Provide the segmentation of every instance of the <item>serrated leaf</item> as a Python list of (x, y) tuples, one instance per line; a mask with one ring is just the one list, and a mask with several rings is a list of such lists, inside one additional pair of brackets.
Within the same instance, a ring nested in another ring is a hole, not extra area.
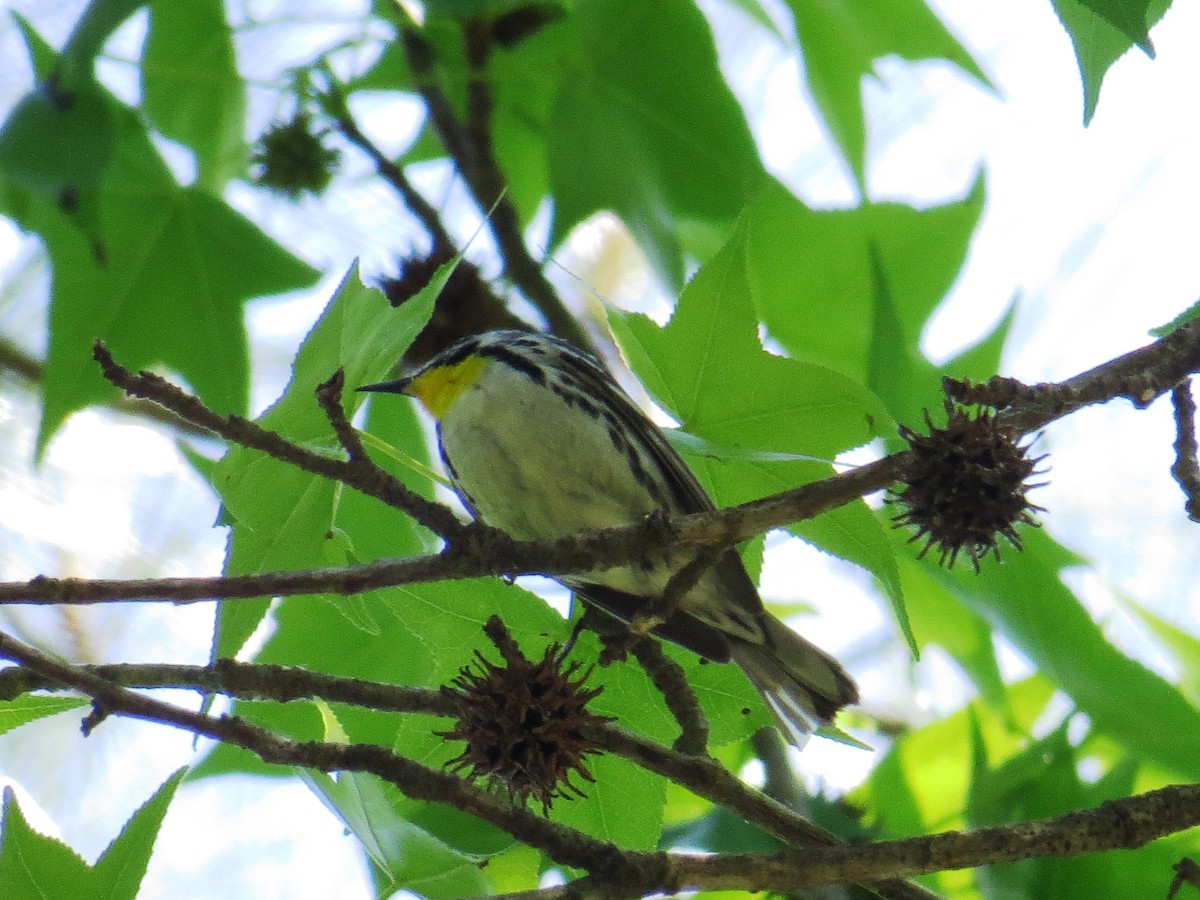
[[(341, 367), (345, 370), (347, 389), (381, 379), (428, 320), (434, 300), (455, 266), (450, 262), (439, 269), (427, 287), (398, 309), (393, 309), (379, 292), (362, 285), (353, 266), (303, 343), (294, 363), (292, 378), (283, 396), (259, 418), (262, 425), (301, 443), (336, 450), (332, 432), (314, 397), (315, 389)], [(233, 447), (219, 465), (213, 481), (234, 524), (225, 571), (235, 573), (308, 568), (321, 558), (336, 523), (351, 540), (370, 540), (360, 524), (337, 519), (342, 497), (334, 482), (299, 470), (256, 451)], [(265, 601), (222, 604), (214, 653), (219, 657), (235, 654), (253, 631), (266, 609)], [(385, 544), (397, 549), (413, 546), (411, 528), (397, 512), (393, 534), (383, 536)], [(350, 415), (363, 398), (348, 391)], [(345, 497), (345, 502), (359, 504), (360, 499)]]
[(27, 723), (62, 712), (88, 705), (89, 701), (81, 698), (34, 695), (26, 694), (11, 700), (0, 701), (0, 734), (4, 734)]
[(199, 171), (198, 183), (216, 192), (243, 167), (243, 126), (246, 102), (245, 85), (237, 71), (232, 30), (226, 20), (222, 0), (190, 0), (184, 3), (151, 3), (150, 24), (141, 62), (143, 109), (153, 126), (166, 136), (194, 150)]
[(136, 896), (163, 818), (186, 769), (176, 771), (130, 819), (92, 868), (67, 845), (32, 830), (20, 810), (12, 788), (5, 788), (3, 820), (0, 839), (0, 896), (11, 898), (103, 897), (107, 900), (133, 900)]
[(93, 896), (116, 900), (123, 897), (135, 898), (147, 867), (154, 844), (169, 806), (178, 787), (189, 769), (185, 767), (175, 771), (152, 796), (137, 810), (97, 861), (94, 871), (95, 879)]
[(719, 71), (711, 33), (701, 13), (688, 0), (669, 0), (633, 5), (617, 0), (598, 0), (576, 8), (577, 44), (566, 57), (568, 63), (551, 117), (548, 148), (549, 181), (556, 203), (551, 242), (557, 245), (573, 227), (598, 210), (611, 210), (621, 217), (666, 282), (682, 286), (686, 248), (680, 243), (681, 224), (691, 221), (715, 223), (726, 233), (764, 174), (746, 119)]

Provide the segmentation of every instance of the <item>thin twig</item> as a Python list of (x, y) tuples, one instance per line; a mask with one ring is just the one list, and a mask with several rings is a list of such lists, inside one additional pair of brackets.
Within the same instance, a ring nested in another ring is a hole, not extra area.
[(222, 416), (212, 411), (198, 399), (153, 373), (144, 371), (135, 374), (116, 363), (104, 344), (96, 341), (92, 352), (106, 379), (132, 396), (151, 400), (200, 427), (240, 446), (261, 451), (274, 458), (316, 475), (343, 483), (406, 512), (418, 522), (448, 540), (462, 536), (469, 527), (462, 524), (446, 506), (427, 500), (406, 487), (391, 475), (363, 459), (345, 461), (314, 453), (240, 416)]
[[(105, 401), (105, 405), (114, 411), (167, 426), (183, 434), (204, 437), (212, 437), (211, 432), (175, 414), (158, 404), (125, 396), (118, 396)], [(40, 384), (44, 376), (44, 364), (26, 352), (16, 344), (8, 339), (0, 338), (0, 371), (6, 371), (31, 384)]]
[(1197, 460), (1196, 405), (1191, 390), (1191, 379), (1186, 379), (1172, 390), (1172, 399), (1176, 429), (1176, 439), (1174, 445), (1176, 458), (1170, 472), (1186, 496), (1185, 511), (1192, 521), (1200, 522), (1200, 465)]
[(441, 259), (450, 259), (457, 253), (456, 244), (442, 222), (437, 211), (411, 183), (401, 167), (392, 162), (362, 131), (350, 113), (343, 98), (331, 92), (322, 96), (323, 107), (343, 136), (371, 159), (378, 173), (400, 196), (407, 207), (422, 224), (432, 241), (431, 256)]
[(403, 29), (400, 38), (408, 63), (427, 108), (432, 125), (455, 162), (480, 209), (487, 218), (502, 259), (505, 275), (541, 313), (552, 332), (584, 350), (595, 352), (591, 340), (566, 308), (539, 265), (530, 254), (523, 237), (518, 211), (510, 196), (491, 141), (491, 115), (493, 103), (485, 70), (492, 48), (490, 28), (468, 25), (464, 32), (468, 62), (471, 72), (468, 88), (468, 127), (461, 125), (448, 100), (437, 84), (434, 71), (435, 52), (420, 32), (410, 28)]
[(694, 691), (681, 666), (665, 654), (660, 643), (645, 638), (634, 641), (631, 651), (655, 687), (662, 695), (670, 712), (680, 727), (680, 734), (673, 745), (676, 750), (687, 755), (706, 754), (709, 735), (709, 725)]

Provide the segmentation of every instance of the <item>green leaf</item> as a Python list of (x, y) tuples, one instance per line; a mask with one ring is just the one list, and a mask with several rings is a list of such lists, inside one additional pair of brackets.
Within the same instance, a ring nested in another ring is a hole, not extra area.
[(1193, 319), (1200, 315), (1200, 301), (1198, 301), (1167, 324), (1151, 329), (1150, 333), (1153, 337), (1161, 339)]
[(950, 654), (977, 687), (984, 702), (998, 715), (1011, 721), (1007, 692), (999, 671), (990, 626), (983, 618), (966, 607), (940, 582), (931, 576), (926, 568), (916, 563), (906, 554), (900, 554), (898, 561), (906, 607), (918, 645), (923, 649), (930, 644), (936, 644)]
[(586, 799), (556, 802), (551, 809), (549, 819), (576, 828), (592, 836), (632, 850), (650, 850), (656, 847), (661, 833), (663, 809), (665, 801), (665, 779), (622, 758), (610, 755), (588, 756), (587, 767), (596, 781), (589, 783), (577, 777), (574, 783), (586, 793)]
[(61, 842), (34, 831), (21, 812), (13, 788), (5, 787), (3, 795), (3, 819), (0, 823), (0, 896), (20, 898), (57, 897), (89, 897), (93, 871), (74, 851)]
[(30, 57), (30, 64), (36, 79), (42, 81), (51, 75), (57, 56), (54, 50), (37, 32), (27, 18), (15, 10), (10, 12), (11, 17), (20, 30), (24, 42)]
[(188, 770), (181, 767), (135, 812), (117, 837), (102, 854), (95, 866), (95, 891), (89, 896), (104, 897), (113, 900), (122, 897), (135, 898), (146, 869), (153, 846), (168, 808), (177, 788)]
[(185, 3), (152, 3), (149, 30), (143, 52), (141, 69), (143, 108), (152, 125), (166, 136), (194, 150), (199, 170), (198, 183), (215, 192), (243, 167), (243, 125), (245, 114), (245, 85), (237, 71), (232, 30), (226, 21), (222, 0), (191, 0)]
[(146, 0), (91, 0), (73, 29), (61, 53), (58, 69), (58, 74), (67, 86), (83, 80), (90, 80), (95, 58), (109, 37), (132, 13), (143, 5)]
[[(751, 286), (745, 267), (747, 231), (741, 226), (724, 249), (699, 271), (681, 296), (671, 321), (662, 329), (643, 316), (628, 316), (613, 323), (636, 372), (656, 399), (690, 431), (720, 446), (744, 447), (828, 460), (891, 430), (891, 417), (876, 397), (859, 383), (827, 367), (768, 354), (759, 343)], [(902, 630), (912, 643), (901, 598), (899, 577), (888, 537), (864, 503), (845, 506), (794, 527), (795, 531), (824, 549), (867, 568), (879, 578), (892, 601)], [(803, 461), (738, 460), (691, 457), (689, 461), (719, 507), (741, 503), (832, 474), (830, 465)]]
[(91, 256), (103, 259), (104, 249), (100, 193), (102, 183), (116, 152), (119, 126), (127, 123), (115, 123), (106, 92), (93, 83), (85, 83), (71, 90), (47, 87), (30, 93), (12, 111), (0, 132), (0, 174), (15, 187), (59, 210), (89, 239)]
[[(38, 233), (46, 245), (53, 269), (49, 343), (44, 380), (45, 399), (39, 439), (41, 450), (67, 413), (113, 395), (91, 358), (92, 342), (101, 338), (121, 363), (134, 369), (163, 364), (179, 372), (206, 403), (222, 412), (243, 412), (248, 400), (248, 364), (242, 305), (246, 299), (296, 289), (312, 282), (317, 273), (286, 252), (227, 204), (203, 191), (178, 188), (135, 114), (107, 94), (91, 97), (104, 112), (115, 139), (112, 158), (90, 196), (95, 199), (102, 245), (80, 232), (76, 221), (45, 196), (55, 185), (39, 189), (28, 170), (20, 181), (24, 200), (12, 210), (21, 228)], [(53, 135), (42, 135), (33, 149), (53, 139)]]
[(489, 892), (489, 884), (480, 868), (481, 860), (459, 852), (399, 815), (390, 802), (378, 778), (370, 774), (342, 772), (336, 780), (325, 774), (297, 769), (299, 776), (359, 840), (387, 887), (387, 896), (396, 891), (407, 890), (428, 898), (445, 898), (482, 895)]
[(5, 788), (0, 843), (0, 896), (17, 898), (102, 897), (108, 900), (133, 900), (136, 896), (164, 815), (186, 769), (180, 769), (135, 813), (93, 867), (88, 866), (77, 854), (63, 843), (34, 831), (21, 813), (12, 788)]
[(1026, 529), (1022, 535), (1024, 550), (999, 564), (988, 558), (983, 561), (981, 575), (960, 567), (950, 573), (927, 560), (922, 561), (963, 603), (1003, 633), (1043, 674), (1070, 696), (1077, 706), (1091, 717), (1094, 727), (1120, 743), (1131, 753), (1156, 763), (1192, 780), (1200, 776), (1200, 760), (1193, 751), (1200, 739), (1200, 712), (1171, 684), (1117, 650), (1059, 578), (1062, 568), (1078, 561), (1039, 529)]
[[(442, 265), (428, 286), (397, 310), (377, 291), (366, 287), (358, 280), (357, 267), (351, 269), (302, 346), (293, 365), (292, 379), (283, 395), (258, 421), (294, 441), (337, 451), (331, 429), (313, 394), (340, 366), (345, 372), (347, 388), (380, 380), (426, 324), (435, 298), (456, 264)], [(257, 451), (233, 447), (219, 465), (213, 482), (234, 522), (225, 568), (228, 574), (308, 568), (321, 558), (336, 524), (351, 542), (370, 539), (354, 521), (343, 522), (338, 510), (342, 501), (357, 506), (364, 502), (382, 507), (378, 502), (349, 493), (345, 498), (334, 482), (302, 471)], [(236, 654), (266, 612), (266, 600), (222, 604), (214, 653), (219, 658)], [(392, 528), (380, 538), (396, 554), (418, 548), (411, 524), (397, 513)], [(349, 392), (350, 415), (363, 397)]]
[(36, 695), (26, 694), (11, 700), (0, 701), (0, 735), (30, 722), (55, 714), (88, 705), (89, 701), (81, 698)]
[[(1067, 721), (1045, 738), (1031, 742), (999, 765), (988, 767), (985, 740), (977, 733), (973, 749), (973, 777), (965, 811), (967, 821), (972, 828), (1057, 816), (1092, 805), (1092, 797), (1078, 776), (1076, 753), (1067, 739)], [(977, 871), (977, 880), (987, 896), (1055, 897), (1064, 900), (1086, 900), (1108, 893), (1112, 877), (1110, 870), (1111, 853), (1066, 859), (1038, 858), (985, 867)]]
[(882, 836), (898, 836), (964, 827), (963, 808), (972, 775), (967, 761), (971, 755), (973, 727), (980, 730), (987, 746), (997, 759), (1006, 758), (1024, 747), (1024, 738), (1052, 696), (1055, 687), (1045, 679), (1037, 676), (1008, 687), (1010, 708), (1017, 727), (974, 703), (940, 720), (900, 736), (862, 786), (848, 796), (851, 802), (868, 806), (867, 823), (874, 826)]
[(689, 0), (670, 0), (632, 5), (621, 0), (597, 0), (576, 7), (577, 45), (566, 57), (562, 85), (552, 112), (548, 148), (549, 177), (556, 205), (550, 243), (557, 245), (574, 226), (598, 210), (611, 210), (623, 219), (665, 281), (677, 287), (683, 283), (685, 248), (680, 240), (680, 227), (691, 222), (716, 224), (726, 233), (764, 174), (745, 116), (719, 72), (711, 33), (702, 15)]
[(862, 78), (872, 73), (874, 61), (892, 54), (908, 60), (941, 59), (951, 61), (986, 85), (990, 83), (964, 47), (954, 38), (922, 0), (856, 0), (850, 3), (839, 0), (786, 0), (795, 20), (796, 36), (802, 50), (805, 75), (814, 100), (836, 143), (852, 170), (861, 191), (865, 194), (865, 156), (866, 134), (862, 98)]
[[(1095, 113), (1103, 80), (1112, 65), (1144, 36), (1143, 50), (1153, 55), (1146, 34), (1149, 28), (1160, 20), (1172, 0), (1060, 0), (1051, 0), (1073, 43), (1084, 89), (1084, 123), (1088, 125)], [(1113, 21), (1124, 23), (1119, 28)]]
[(1159, 616), (1132, 600), (1125, 599), (1122, 604), (1141, 620), (1167, 650), (1180, 668), (1182, 673), (1180, 684), (1181, 690), (1195, 703), (1200, 704), (1200, 638)]
[(963, 201), (921, 211), (897, 204), (871, 204), (852, 210), (816, 211), (808, 208), (779, 183), (763, 191), (747, 211), (747, 266), (754, 302), (771, 336), (782, 344), (794, 358), (831, 367), (857, 381), (874, 385), (894, 418), (908, 422), (913, 409), (937, 401), (940, 390), (939, 372), (915, 353), (922, 328), (957, 277), (984, 204), (982, 180)]

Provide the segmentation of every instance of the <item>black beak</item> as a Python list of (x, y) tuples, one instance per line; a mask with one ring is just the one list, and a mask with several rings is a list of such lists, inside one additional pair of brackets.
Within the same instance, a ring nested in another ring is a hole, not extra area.
[(358, 387), (355, 391), (362, 392), (406, 393), (406, 389), (411, 382), (411, 377), (405, 377), (391, 381), (372, 384)]

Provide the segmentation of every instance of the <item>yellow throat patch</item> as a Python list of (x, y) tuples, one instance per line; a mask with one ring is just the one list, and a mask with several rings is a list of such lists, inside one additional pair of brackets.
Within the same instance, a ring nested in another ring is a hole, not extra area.
[(413, 378), (403, 392), (419, 399), (433, 417), (440, 420), (462, 393), (474, 384), (492, 360), (481, 355), (472, 355), (453, 365), (433, 368)]

